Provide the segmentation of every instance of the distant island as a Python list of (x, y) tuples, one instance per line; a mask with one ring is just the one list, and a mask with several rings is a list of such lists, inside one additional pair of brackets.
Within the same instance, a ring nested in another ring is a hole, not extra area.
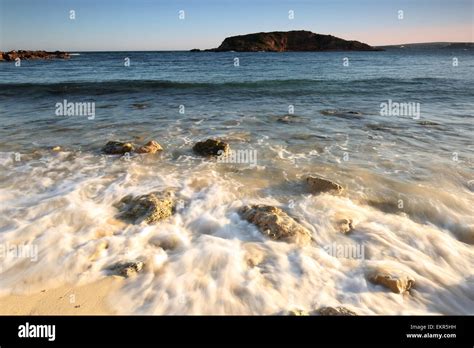
[(428, 42), (426, 43), (414, 43), (404, 44), (392, 45), (376, 46), (379, 48), (389, 49), (396, 48), (406, 48), (411, 49), (409, 48), (420, 49), (474, 49), (474, 42)]
[[(226, 52), (230, 51), (243, 52), (266, 52), (319, 51), (379, 51), (383, 50), (358, 41), (349, 41), (330, 35), (317, 34), (309, 31), (301, 30), (284, 32), (279, 31), (271, 32), (264, 32), (235, 36), (226, 38), (219, 47), (211, 49), (203, 50), (209, 52)], [(199, 49), (193, 49), (192, 52), (199, 52)]]
[(0, 61), (14, 61), (18, 58), (22, 60), (39, 59), (66, 59), (70, 58), (70, 54), (66, 52), (59, 51), (51, 52), (40, 50), (36, 51), (28, 50), (17, 50), (19, 51), (0, 52)]

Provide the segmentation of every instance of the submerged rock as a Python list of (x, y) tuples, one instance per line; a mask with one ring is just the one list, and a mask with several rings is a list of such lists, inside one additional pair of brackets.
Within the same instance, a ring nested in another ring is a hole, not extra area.
[(127, 278), (135, 275), (143, 270), (144, 264), (142, 261), (121, 261), (109, 267), (108, 269), (115, 274), (118, 275), (122, 276)]
[(344, 234), (347, 234), (353, 231), (354, 227), (353, 226), (353, 220), (351, 219), (344, 218), (336, 221), (336, 227), (339, 231), (340, 232)]
[(340, 306), (336, 307), (322, 307), (313, 312), (315, 313), (313, 314), (324, 316), (357, 316), (357, 313), (354, 312), (344, 307)]
[(123, 155), (123, 154), (132, 152), (134, 150), (134, 146), (132, 143), (126, 142), (110, 141), (102, 148), (102, 152), (106, 154), (116, 155), (118, 154)]
[(423, 121), (419, 121), (418, 124), (424, 126), (440, 126), (440, 124), (436, 122), (427, 120), (421, 120)]
[(309, 243), (312, 240), (310, 232), (282, 210), (276, 207), (265, 205), (254, 205), (250, 206), (245, 206), (240, 209), (239, 214), (247, 221), (256, 225), (263, 234), (274, 240), (280, 240), (288, 242), (293, 242), (304, 245)]
[(395, 293), (403, 293), (409, 291), (414, 286), (415, 280), (411, 277), (407, 275), (396, 275), (389, 272), (383, 271), (376, 271), (369, 276), (370, 281), (375, 284), (381, 285), (389, 289)]
[(159, 151), (162, 151), (163, 149), (159, 143), (153, 140), (150, 141), (136, 150), (137, 153), (149, 153), (153, 154)]
[(330, 109), (328, 110), (321, 110), (320, 113), (325, 116), (332, 116), (346, 118), (359, 118), (364, 115), (362, 113), (357, 111), (353, 111), (339, 110)]
[(224, 155), (224, 156), (228, 154), (230, 150), (230, 146), (226, 143), (219, 140), (209, 139), (202, 142), (198, 142), (194, 145), (193, 150), (196, 153), (202, 156), (219, 156)]
[(126, 196), (116, 205), (121, 211), (117, 217), (123, 220), (137, 224), (144, 222), (151, 224), (171, 216), (173, 212), (173, 200), (172, 193), (168, 191), (169, 192), (155, 192), (136, 197), (130, 195)]
[(326, 179), (314, 176), (309, 176), (306, 180), (307, 184), (309, 188), (312, 193), (319, 193), (326, 192), (341, 193), (343, 190), (342, 186)]
[(309, 316), (309, 313), (306, 311), (302, 309), (291, 309), (293, 310), (289, 310), (287, 313), (288, 316)]

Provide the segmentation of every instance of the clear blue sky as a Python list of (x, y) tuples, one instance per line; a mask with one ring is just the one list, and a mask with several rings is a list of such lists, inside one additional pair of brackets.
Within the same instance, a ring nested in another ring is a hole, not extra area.
[[(474, 0), (0, 0), (0, 50), (23, 49), (37, 49), (78, 51), (83, 50), (180, 50), (217, 47), (226, 36), (265, 31), (302, 29), (362, 41), (373, 45), (441, 41), (473, 41), (474, 33)], [(69, 20), (69, 10), (76, 11), (76, 20)], [(180, 9), (185, 11), (186, 20), (180, 20), (178, 16)], [(288, 10), (294, 10), (296, 17), (292, 20), (288, 19)], [(398, 10), (404, 10), (404, 19), (398, 20)]]

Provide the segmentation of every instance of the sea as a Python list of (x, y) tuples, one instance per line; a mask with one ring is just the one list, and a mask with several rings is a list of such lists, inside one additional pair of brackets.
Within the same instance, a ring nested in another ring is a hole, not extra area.
[[(284, 53), (196, 52), (76, 52), (67, 60), (0, 62), (0, 295), (33, 293), (67, 284), (86, 284), (109, 276), (108, 266), (124, 260), (141, 260), (146, 265), (141, 273), (124, 280), (122, 288), (109, 293), (111, 307), (120, 314), (283, 314), (295, 310), (311, 311), (324, 306), (343, 306), (361, 315), (474, 314), (474, 50), (405, 47), (376, 52), (288, 52)], [(254, 225), (241, 218), (239, 208), (250, 203), (277, 206), (309, 230), (314, 241), (305, 246), (268, 238)], [(117, 218), (116, 203), (128, 194), (136, 196), (171, 188), (180, 199), (174, 215), (153, 225), (126, 223)], [(110, 140), (133, 142), (140, 145), (154, 139), (165, 149), (158, 154), (104, 155), (100, 149)], [(370, 281), (370, 274), (378, 270), (409, 276), (415, 280), (414, 289), (400, 295)], [(194, 143), (210, 138), (226, 141), (236, 155), (225, 161), (197, 156), (192, 150)], [(307, 176), (319, 176), (342, 185), (343, 194), (310, 192), (304, 182)], [(352, 231), (343, 234), (337, 222), (342, 218), (352, 222)]]

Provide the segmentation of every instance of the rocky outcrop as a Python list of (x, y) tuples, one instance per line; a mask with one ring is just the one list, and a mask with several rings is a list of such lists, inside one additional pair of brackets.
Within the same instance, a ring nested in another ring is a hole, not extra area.
[(159, 151), (162, 151), (163, 149), (160, 144), (153, 140), (150, 141), (136, 150), (137, 153), (149, 153), (153, 154)]
[(228, 51), (245, 52), (259, 52), (263, 51), (270, 52), (301, 51), (379, 51), (379, 49), (358, 41), (349, 41), (330, 35), (325, 35), (313, 33), (309, 31), (299, 30), (300, 31), (277, 32), (263, 32), (229, 37), (225, 39), (219, 47), (207, 51), (222, 52)]
[(122, 276), (127, 278), (135, 275), (143, 270), (144, 264), (142, 261), (121, 261), (109, 267), (108, 270), (112, 272), (114, 274)]
[(333, 182), (323, 178), (315, 176), (309, 176), (306, 178), (306, 182), (308, 186), (311, 193), (316, 193), (329, 192), (338, 194), (342, 193), (343, 189), (339, 184)]
[(239, 210), (239, 214), (247, 221), (256, 225), (263, 234), (274, 240), (292, 242), (303, 245), (310, 243), (312, 238), (310, 232), (281, 209), (276, 207), (265, 205), (254, 205), (250, 206), (244, 206)]
[(372, 283), (376, 284), (381, 285), (389, 289), (395, 293), (404, 293), (410, 290), (415, 285), (415, 280), (410, 276), (397, 273), (380, 270), (378, 270), (369, 275), (369, 279)]
[(354, 312), (344, 307), (340, 306), (336, 307), (322, 307), (313, 312), (312, 314), (324, 316), (357, 316), (357, 313)]
[(13, 61), (19, 58), (22, 60), (49, 59), (70, 59), (70, 54), (66, 52), (58, 51), (53, 52), (43, 51), (20, 50), (18, 51), (0, 52), (0, 60), (7, 61)]
[(131, 143), (127, 142), (109, 141), (102, 149), (102, 150), (105, 154), (116, 155), (123, 155), (123, 154), (132, 152), (134, 149), (134, 145)]
[(115, 205), (120, 211), (117, 217), (125, 221), (137, 224), (144, 222), (148, 224), (153, 224), (172, 215), (174, 206), (173, 195), (171, 191), (167, 191), (163, 192), (155, 192), (135, 197), (130, 195), (126, 196), (119, 202)]
[(336, 220), (335, 225), (336, 229), (340, 232), (344, 234), (348, 234), (352, 232), (354, 228), (353, 223), (353, 219), (343, 218), (341, 219)]
[(226, 156), (230, 150), (230, 146), (226, 143), (219, 140), (209, 139), (202, 142), (198, 142), (194, 145), (193, 150), (196, 154), (203, 156)]

